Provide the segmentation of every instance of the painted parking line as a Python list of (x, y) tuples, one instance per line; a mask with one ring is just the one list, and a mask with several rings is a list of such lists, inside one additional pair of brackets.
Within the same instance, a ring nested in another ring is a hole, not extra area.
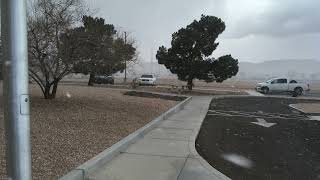
[(320, 116), (309, 116), (310, 120), (320, 121)]
[(210, 116), (222, 116), (235, 117), (239, 117), (258, 118), (266, 118), (271, 119), (290, 119), (303, 120), (307, 120), (306, 116), (300, 115), (281, 114), (271, 113), (252, 112), (233, 111), (214, 110), (209, 110), (207, 115)]

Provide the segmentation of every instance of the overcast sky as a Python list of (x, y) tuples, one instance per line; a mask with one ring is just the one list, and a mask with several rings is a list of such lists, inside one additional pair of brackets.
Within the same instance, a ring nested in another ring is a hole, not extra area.
[(202, 14), (220, 17), (226, 24), (226, 30), (219, 38), (220, 45), (213, 55), (215, 58), (226, 54), (230, 54), (241, 61), (245, 61), (258, 62), (266, 60), (289, 59), (318, 59), (320, 47), (320, 11), (316, 8), (320, 7), (320, 0), (88, 0), (90, 8), (97, 10), (96, 16), (100, 16), (106, 19), (107, 23), (111, 23), (123, 30), (129, 31), (135, 38), (138, 43), (141, 59), (145, 61), (150, 61), (151, 55), (155, 56), (156, 51), (161, 44), (166, 46), (170, 45), (172, 33), (189, 24), (195, 19), (199, 19)]

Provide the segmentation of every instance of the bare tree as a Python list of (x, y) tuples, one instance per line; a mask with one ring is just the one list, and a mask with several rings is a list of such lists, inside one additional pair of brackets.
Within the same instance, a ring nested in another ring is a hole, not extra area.
[(125, 65), (126, 66), (125, 68), (128, 74), (130, 74), (134, 76), (137, 76), (137, 73), (135, 72), (136, 66), (141, 66), (139, 59), (140, 54), (138, 50), (138, 44), (135, 38), (133, 37), (131, 32), (126, 31), (122, 31), (119, 29), (116, 36), (117, 36), (118, 39), (122, 39), (126, 42), (124, 43), (136, 49), (134, 54), (129, 53), (131, 52), (126, 51), (122, 51), (124, 61), (126, 62)]
[(58, 84), (62, 78), (72, 72), (74, 64), (78, 61), (77, 56), (77, 47), (79, 47), (78, 41), (69, 34), (77, 32), (75, 30), (71, 30), (81, 19), (85, 12), (87, 11), (82, 0), (34, 0), (30, 1), (28, 13), (28, 38), (29, 60), (29, 73), (31, 78), (38, 84), (42, 91), (45, 99), (51, 99), (55, 98), (58, 86)]

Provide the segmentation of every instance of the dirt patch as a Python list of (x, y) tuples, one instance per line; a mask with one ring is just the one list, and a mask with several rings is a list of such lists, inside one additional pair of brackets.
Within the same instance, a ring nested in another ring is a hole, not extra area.
[[(33, 179), (56, 179), (85, 162), (131, 133), (142, 127), (147, 123), (178, 103), (177, 102), (168, 100), (128, 96), (123, 95), (124, 91), (101, 88), (73, 86), (59, 86), (59, 93), (57, 98), (53, 100), (44, 100), (40, 92), (37, 87), (32, 85), (30, 89), (31, 95), (31, 128), (33, 175)], [(4, 178), (5, 174), (5, 154), (3, 120), (3, 110), (1, 107), (0, 118), (1, 125), (0, 130), (0, 179)], [(2, 102), (3, 97), (0, 97), (0, 102)]]
[(182, 101), (186, 99), (187, 98), (182, 96), (168, 95), (164, 94), (160, 94), (149, 92), (133, 91), (127, 91), (129, 92), (125, 92), (124, 95), (133, 96), (141, 97), (152, 98), (162, 99), (176, 101)]
[[(302, 179), (307, 180), (320, 180), (320, 136), (319, 131), (320, 125), (320, 121), (311, 121), (307, 117), (296, 112), (287, 105), (300, 102), (311, 102), (306, 100), (271, 98), (237, 98), (230, 98), (213, 100), (210, 106), (210, 109), (203, 123), (198, 137), (196, 141), (196, 147), (199, 154), (211, 164), (215, 168), (232, 179), (243, 180), (298, 180)], [(277, 123), (273, 126), (268, 128), (251, 123), (257, 121), (257, 119), (263, 119), (269, 123)]]
[(94, 85), (97, 87), (105, 88), (131, 90), (149, 92), (163, 93), (167, 93), (179, 95), (195, 95), (200, 96), (205, 95), (203, 96), (212, 95), (248, 95), (245, 91), (233, 89), (229, 89), (217, 88), (213, 89), (203, 88), (195, 88), (191, 91), (186, 89), (187, 88), (182, 89), (182, 86), (177, 86), (179, 87), (166, 85), (152, 86), (138, 86), (137, 88), (133, 89), (129, 86), (123, 85)]

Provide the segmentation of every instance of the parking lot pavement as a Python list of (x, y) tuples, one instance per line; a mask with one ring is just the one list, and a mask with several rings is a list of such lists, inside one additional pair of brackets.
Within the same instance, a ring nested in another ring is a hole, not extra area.
[(289, 99), (258, 97), (232, 97), (234, 98), (215, 99), (211, 102), (210, 107), (199, 134), (196, 144), (197, 149), (200, 155), (204, 158), (216, 169), (232, 179), (242, 180), (320, 180), (320, 122), (309, 118), (289, 106), (289, 104), (293, 104), (311, 102), (320, 102), (313, 100)]

